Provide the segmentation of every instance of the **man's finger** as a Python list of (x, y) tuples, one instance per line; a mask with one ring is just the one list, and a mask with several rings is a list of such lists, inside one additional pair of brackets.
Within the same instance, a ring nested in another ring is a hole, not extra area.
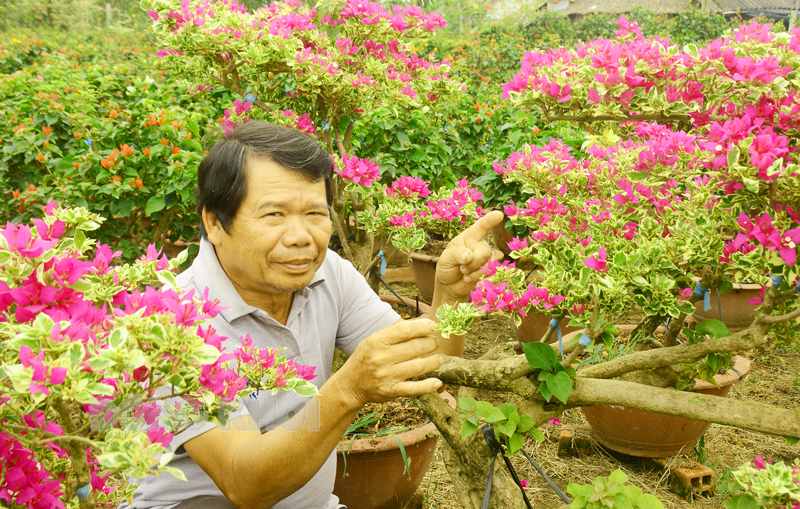
[(476, 240), (482, 240), (490, 230), (502, 222), (505, 216), (502, 211), (492, 211), (480, 218), (471, 226), (464, 231), (461, 235)]
[(406, 320), (397, 323), (383, 331), (386, 335), (386, 344), (391, 345), (404, 342), (414, 338), (418, 338), (432, 335), (432, 332), (435, 328), (435, 323), (431, 320), (422, 318), (414, 320)]
[(409, 397), (418, 396), (436, 391), (443, 385), (441, 381), (435, 378), (429, 378), (421, 381), (407, 381), (398, 383), (395, 387), (396, 397)]

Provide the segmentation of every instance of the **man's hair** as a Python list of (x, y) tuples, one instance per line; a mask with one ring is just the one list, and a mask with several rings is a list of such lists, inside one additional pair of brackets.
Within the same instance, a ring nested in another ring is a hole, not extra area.
[(272, 161), (291, 171), (311, 183), (324, 181), (328, 205), (332, 204), (332, 159), (319, 142), (306, 134), (294, 129), (255, 120), (236, 126), (229, 134), (215, 144), (198, 167), (197, 209), (200, 219), (200, 232), (202, 237), (207, 239), (207, 233), (202, 218), (202, 213), (204, 209), (216, 216), (225, 232), (230, 233), (229, 229), (247, 193), (247, 163), (254, 159), (264, 159)]

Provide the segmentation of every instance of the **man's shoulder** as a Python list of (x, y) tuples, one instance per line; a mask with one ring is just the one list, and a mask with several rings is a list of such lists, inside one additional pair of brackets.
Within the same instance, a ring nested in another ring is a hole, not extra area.
[(194, 288), (196, 286), (194, 280), (194, 264), (187, 269), (175, 277), (176, 282), (179, 288), (186, 290)]

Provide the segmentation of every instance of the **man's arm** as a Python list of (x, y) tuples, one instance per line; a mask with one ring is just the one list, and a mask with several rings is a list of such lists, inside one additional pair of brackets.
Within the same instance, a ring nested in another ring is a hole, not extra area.
[[(469, 297), (477, 282), (485, 275), (480, 267), (486, 264), (489, 259), (502, 259), (502, 253), (491, 248), (484, 238), (489, 231), (504, 219), (503, 212), (494, 211), (487, 214), (450, 242), (437, 263), (435, 287), (431, 308), (430, 318), (438, 323), (436, 312), (441, 305), (446, 304), (453, 306), (459, 303), (469, 301)], [(464, 336), (452, 335), (448, 338), (441, 338), (438, 353), (453, 356), (462, 356), (464, 349)]]
[(368, 402), (381, 402), (404, 396), (414, 396), (432, 392), (442, 386), (441, 382), (433, 378), (413, 382), (405, 380), (440, 368), (442, 357), (433, 353), (439, 348), (439, 337), (433, 333), (433, 322), (428, 319), (398, 323), (366, 338), (358, 347), (346, 364), (322, 386), (319, 392), (319, 431), (309, 430), (303, 421), (305, 412), (301, 412), (283, 426), (262, 435), (253, 420), (248, 416), (235, 420), (229, 430), (215, 429), (185, 443), (184, 447), (191, 457), (212, 479), (226, 497), (238, 508), (268, 508), (291, 494), (308, 482), (324, 464), (359, 410)]

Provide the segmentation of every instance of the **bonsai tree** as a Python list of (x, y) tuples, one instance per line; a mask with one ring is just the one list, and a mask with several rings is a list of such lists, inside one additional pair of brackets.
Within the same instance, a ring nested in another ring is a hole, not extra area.
[[(800, 312), (800, 267), (796, 261), (800, 236), (800, 205), (795, 110), (799, 83), (795, 76), (800, 66), (800, 32), (774, 34), (764, 25), (750, 24), (701, 48), (687, 46), (683, 51), (662, 39), (648, 39), (622, 18), (617, 43), (600, 39), (575, 48), (525, 54), (519, 73), (502, 88), (520, 106), (537, 106), (548, 119), (598, 124), (585, 147), (588, 157), (576, 158), (558, 139), (543, 147), (526, 147), (494, 166), (507, 182), (517, 182), (530, 198), (505, 207), (513, 222), (533, 229), (531, 236), (511, 242), (512, 257), (528, 256), (542, 267), (542, 280), (530, 285), (512, 263), (491, 263), (469, 302), (439, 311), (442, 334), (465, 334), (476, 317), (493, 312), (520, 318), (532, 310), (558, 319), (565, 316), (586, 330), (573, 343), (551, 346), (540, 342), (524, 346), (526, 356), (515, 356), (509, 346), (495, 348), (478, 361), (449, 358), (435, 375), (447, 383), (513, 393), (523, 401), (515, 409), (462, 398), (459, 414), (429, 397), (420, 403), (447, 440), (445, 460), (464, 507), (480, 507), (491, 453), (479, 433), (473, 434), (480, 424), (490, 423), (511, 454), (522, 445), (521, 430), (540, 438), (537, 428), (568, 408), (599, 404), (620, 405), (800, 439), (800, 412), (706, 395), (699, 401), (681, 389), (695, 376), (709, 380), (719, 368), (726, 369), (732, 352), (753, 349), (773, 340), (793, 341)], [(695, 332), (685, 327), (684, 318), (717, 287), (723, 292), (744, 281), (761, 283), (764, 293), (751, 326), (733, 334), (714, 321), (698, 324)], [(661, 322), (669, 321), (665, 339), (657, 347), (575, 369), (571, 365), (584, 352), (615, 341), (618, 323), (635, 312), (643, 317), (635, 332), (648, 337)], [(496, 507), (521, 507), (521, 496), (507, 475), (495, 475), (492, 503)]]
[[(419, 6), (395, 6), (388, 10), (375, 2), (351, 0), (324, 4), (316, 8), (305, 7), (297, 0), (275, 2), (251, 13), (236, 1), (141, 0), (141, 5), (153, 20), (154, 30), (167, 66), (191, 83), (191, 89), (201, 94), (213, 87), (225, 87), (240, 97), (225, 114), (223, 125), (232, 126), (236, 121), (258, 118), (296, 127), (317, 136), (335, 159), (340, 174), (367, 185), (380, 177), (379, 168), (371, 160), (355, 157), (352, 146), (353, 128), (365, 111), (378, 105), (394, 108), (430, 110), (460, 91), (461, 85), (449, 79), (447, 62), (434, 63), (416, 55), (410, 47), (413, 41), (424, 38), (447, 25), (441, 15), (423, 12)], [(362, 228), (358, 216), (372, 204), (337, 177), (334, 182), (333, 223), (345, 256), (364, 276), (378, 262), (373, 253), (373, 237)], [(352, 250), (347, 236), (355, 234)]]
[[(59, 507), (116, 507), (120, 499), (131, 497), (136, 485), (130, 485), (118, 492), (107, 481), (110, 474), (144, 477), (150, 474), (169, 473), (183, 479), (183, 472), (168, 465), (171, 455), (165, 452), (174, 435), (186, 429), (189, 423), (211, 421), (224, 425), (236, 400), (258, 390), (292, 390), (307, 397), (317, 393), (313, 367), (298, 365), (275, 350), (257, 350), (246, 335), (237, 351), (222, 353), (222, 338), (206, 321), (221, 311), (220, 303), (189, 292), (176, 291), (172, 271), (186, 258), (186, 252), (171, 262), (151, 245), (145, 256), (132, 265), (114, 266), (113, 259), (121, 254), (104, 245), (95, 246), (86, 233), (98, 228), (103, 219), (81, 208), (62, 209), (50, 201), (43, 219), (33, 219), (34, 226), (8, 224), (0, 233), (0, 410), (3, 475), (0, 481), (0, 499), (10, 507), (48, 508)], [(188, 404), (172, 404), (166, 399), (181, 396)]]

